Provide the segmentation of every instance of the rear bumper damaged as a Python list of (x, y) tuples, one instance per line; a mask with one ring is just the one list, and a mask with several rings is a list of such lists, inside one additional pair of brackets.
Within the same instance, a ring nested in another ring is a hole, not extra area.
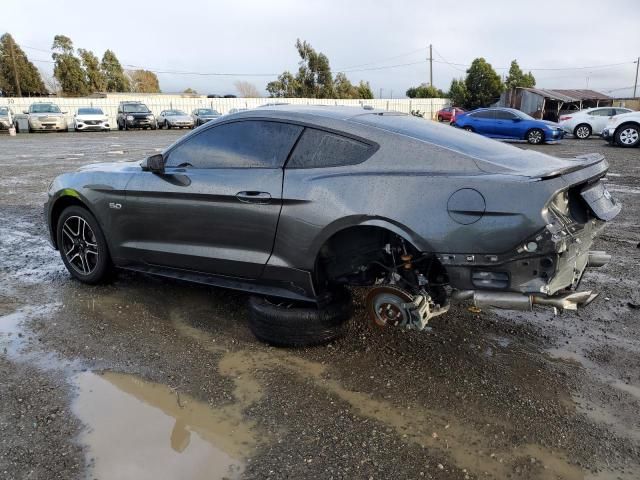
[[(620, 211), (620, 204), (613, 200), (600, 181), (582, 187), (575, 193), (580, 195), (578, 200), (585, 208), (580, 212), (570, 214), (560, 212), (556, 204), (552, 204), (542, 213), (547, 225), (536, 234), (517, 245), (512, 251), (497, 255), (440, 255), (439, 257), (449, 276), (451, 286), (455, 289), (454, 299), (472, 299), (476, 306), (521, 310), (531, 310), (534, 305), (546, 305), (562, 310), (573, 310), (587, 305), (595, 299), (597, 294), (576, 291), (587, 268), (604, 266), (612, 258), (606, 252), (590, 250), (594, 239), (608, 221), (614, 218)], [(576, 222), (574, 216), (583, 218)]]

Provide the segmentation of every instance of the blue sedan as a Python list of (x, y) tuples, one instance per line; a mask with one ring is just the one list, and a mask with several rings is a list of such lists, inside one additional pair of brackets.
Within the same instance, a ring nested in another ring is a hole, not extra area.
[(556, 123), (536, 119), (518, 110), (509, 108), (484, 108), (465, 113), (458, 114), (455, 119), (454, 126), (492, 138), (525, 140), (532, 144), (539, 144), (562, 139), (565, 133)]

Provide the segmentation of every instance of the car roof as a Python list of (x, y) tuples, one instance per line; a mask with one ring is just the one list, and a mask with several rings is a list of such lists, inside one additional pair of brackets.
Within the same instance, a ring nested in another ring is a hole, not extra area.
[(260, 108), (238, 112), (238, 118), (252, 116), (272, 116), (280, 118), (289, 114), (294, 118), (308, 117), (310, 119), (321, 117), (319, 118), (338, 120), (348, 120), (359, 115), (372, 114), (400, 114), (397, 112), (392, 112), (379, 109), (365, 109), (360, 107), (320, 105), (268, 105)]

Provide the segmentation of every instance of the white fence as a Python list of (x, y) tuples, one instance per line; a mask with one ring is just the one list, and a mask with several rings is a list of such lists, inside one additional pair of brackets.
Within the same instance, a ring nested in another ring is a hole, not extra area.
[(115, 119), (117, 112), (118, 103), (122, 101), (140, 101), (147, 105), (155, 115), (166, 109), (178, 109), (190, 113), (196, 108), (211, 107), (224, 114), (235, 108), (254, 108), (264, 104), (277, 102), (290, 104), (362, 106), (367, 105), (380, 109), (397, 111), (407, 113), (414, 111), (419, 111), (427, 118), (434, 118), (437, 111), (444, 107), (449, 105), (449, 100), (437, 98), (429, 99), (373, 99), (369, 100), (343, 99), (285, 98), (208, 98), (204, 96), (191, 96), (160, 94), (109, 94), (104, 98), (75, 98), (57, 97), (47, 98), (9, 97), (0, 97), (0, 106), (9, 106), (16, 115), (22, 114), (33, 102), (51, 102), (59, 106), (62, 111), (66, 113), (71, 126), (73, 116), (79, 107), (100, 107), (109, 118), (112, 128), (116, 127)]

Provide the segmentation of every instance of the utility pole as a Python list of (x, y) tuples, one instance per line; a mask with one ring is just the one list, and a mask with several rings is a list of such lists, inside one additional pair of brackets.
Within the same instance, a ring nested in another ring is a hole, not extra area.
[(21, 92), (19, 76), (16, 63), (13, 40), (12, 39), (9, 41), (10, 47), (10, 54), (11, 56), (14, 75), (15, 82), (16, 84), (16, 92), (18, 97), (22, 97), (22, 92)]
[(638, 81), (638, 73), (640, 65), (640, 57), (638, 57), (635, 63), (636, 63), (636, 72), (634, 86), (633, 97), (636, 98), (636, 93)]
[(433, 87), (433, 68), (432, 63), (433, 59), (432, 50), (432, 44), (430, 44), (429, 47), (429, 59), (428, 57), (429, 63), (429, 72), (430, 78), (429, 85)]

